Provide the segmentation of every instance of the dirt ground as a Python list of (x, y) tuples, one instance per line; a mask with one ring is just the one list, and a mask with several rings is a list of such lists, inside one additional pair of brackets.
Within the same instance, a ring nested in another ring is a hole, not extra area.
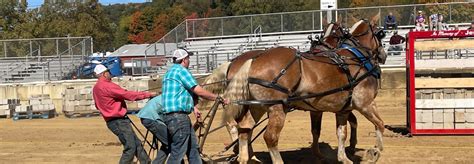
[[(9, 119), (0, 119), (0, 163), (116, 163), (120, 157), (122, 148), (118, 140), (107, 128), (101, 117), (71, 119), (60, 116), (56, 118), (13, 121)], [(387, 129), (384, 134), (384, 148), (379, 163), (474, 163), (474, 136), (421, 136), (407, 137)], [(310, 149), (311, 140), (309, 112), (296, 111), (288, 114), (279, 144), (282, 155), (286, 163), (336, 163), (336, 148), (337, 148), (334, 113), (325, 113), (323, 120), (323, 129), (319, 144), (327, 159), (322, 160), (313, 160)], [(373, 146), (375, 142), (374, 126), (358, 113), (356, 113), (359, 123), (358, 142), (356, 154), (349, 157), (357, 163), (366, 163), (365, 150)], [(406, 117), (405, 106), (402, 101), (395, 102), (387, 100), (378, 100), (380, 114), (383, 118), (386, 125), (393, 127), (404, 127)], [(208, 154), (214, 154), (223, 149), (225, 143), (231, 142), (224, 129), (209, 135), (204, 151)], [(256, 156), (265, 163), (270, 163), (271, 161), (262, 137), (259, 137), (253, 145), (256, 152)], [(136, 117), (132, 116), (135, 123), (145, 132), (143, 128)], [(221, 119), (217, 118), (217, 122)]]

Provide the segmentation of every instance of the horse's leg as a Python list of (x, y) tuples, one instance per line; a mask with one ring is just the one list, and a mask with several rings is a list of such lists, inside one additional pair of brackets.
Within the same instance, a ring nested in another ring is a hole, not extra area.
[(351, 163), (353, 162), (349, 160), (345, 152), (345, 141), (347, 137), (347, 122), (348, 120), (349, 112), (338, 112), (340, 113), (336, 113), (336, 117), (337, 129), (336, 134), (337, 132), (338, 142), (338, 151), (337, 155), (338, 157), (338, 161), (345, 163)]
[(360, 109), (360, 113), (366, 117), (369, 121), (373, 123), (376, 129), (376, 142), (375, 149), (371, 150), (370, 150), (373, 157), (374, 158), (370, 161), (372, 162), (376, 162), (380, 156), (380, 153), (383, 149), (383, 144), (382, 135), (385, 129), (384, 128), (384, 124), (377, 111), (376, 110), (376, 105), (374, 101), (369, 105)]
[(316, 112), (312, 111), (310, 112), (311, 124), (311, 130), (313, 139), (312, 146), (311, 145), (313, 155), (319, 158), (320, 159), (324, 158), (324, 157), (320, 151), (319, 146), (319, 139), (321, 130), (322, 114), (324, 113), (320, 112)]
[(349, 150), (350, 154), (354, 154), (356, 149), (357, 139), (357, 119), (353, 113), (352, 111), (349, 115), (348, 120), (350, 125), (351, 131), (350, 141)]
[[(239, 139), (239, 135), (237, 127), (237, 122), (236, 124), (235, 120), (231, 120), (233, 121), (227, 122), (226, 128), (231, 138), (232, 142), (238, 139)], [(236, 144), (238, 145), (234, 146), (233, 150), (234, 154), (238, 154), (239, 153), (238, 146), (239, 148), (238, 143)]]
[(284, 125), (286, 114), (284, 111), (284, 108), (282, 104), (278, 104), (270, 107), (269, 118), (268, 125), (267, 123), (267, 128), (264, 135), (264, 139), (266, 143), (270, 153), (272, 161), (275, 164), (283, 164), (283, 162), (282, 158), (278, 149), (278, 142), (280, 133)]
[(239, 157), (238, 159), (239, 163), (248, 163), (249, 159), (249, 142), (251, 138), (250, 133), (251, 135), (252, 127), (256, 124), (251, 114), (248, 110), (238, 124), (239, 124), (238, 132), (239, 134)]

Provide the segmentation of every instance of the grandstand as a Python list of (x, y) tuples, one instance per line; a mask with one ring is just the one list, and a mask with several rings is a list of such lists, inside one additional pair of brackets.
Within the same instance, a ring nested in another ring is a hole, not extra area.
[[(310, 43), (308, 39), (308, 35), (317, 35), (321, 33), (322, 27), (321, 21), (325, 16), (323, 11), (315, 10), (309, 11), (289, 12), (212, 18), (190, 19), (184, 21), (155, 43), (148, 45), (144, 51), (145, 57), (130, 58), (130, 60), (142, 61), (142, 63), (151, 63), (146, 61), (158, 56), (167, 58), (177, 47), (184, 47), (196, 54), (191, 59), (190, 71), (194, 73), (208, 73), (221, 64), (246, 51), (258, 49), (266, 49), (279, 46), (292, 47), (304, 52), (309, 49)], [(5, 58), (0, 61), (1, 83), (61, 80), (73, 74), (76, 68), (84, 62), (83, 58), (92, 54), (92, 43), (91, 38), (87, 38), (71, 44), (56, 44), (59, 50), (47, 52), (41, 52), (42, 55), (33, 56), (34, 53), (45, 50), (31, 48), (32, 43), (26, 47), (28, 55), (13, 55), (17, 56), (27, 56), (23, 58), (9, 58), (6, 51), (0, 45), (0, 52), (5, 51)], [(398, 23), (398, 33), (404, 37), (414, 26), (411, 14), (416, 14), (417, 9), (425, 9), (435, 4), (418, 4), (416, 5), (384, 6), (337, 9), (333, 17), (342, 19), (342, 25), (351, 26), (355, 20), (348, 19), (354, 14), (358, 16), (372, 16), (379, 13), (384, 16), (390, 11), (399, 11), (403, 14)], [(472, 57), (472, 50), (442, 51), (425, 51), (416, 52), (420, 54), (428, 54), (436, 56), (447, 56), (444, 58), (457, 58), (452, 56)], [(457, 24), (462, 29), (466, 29), (471, 22), (470, 18), (465, 19), (451, 12), (446, 12), (447, 23), (450, 28)], [(131, 69), (143, 70), (148, 74), (163, 74), (166, 70), (166, 65), (139, 64), (141, 65), (133, 65)], [(405, 51), (400, 51), (401, 55), (388, 56), (387, 63), (381, 67), (405, 67), (406, 58)], [(461, 5), (472, 5), (474, 2), (456, 2), (454, 3), (438, 3), (437, 6), (446, 6), (446, 10)], [(393, 31), (386, 31), (387, 35), (382, 41), (386, 52), (389, 47), (389, 41)], [(382, 26), (383, 19), (382, 17), (378, 26)], [(296, 22), (304, 22), (298, 26)], [(62, 38), (58, 40), (65, 40), (68, 38)]]
[(5, 55), (5, 57), (0, 59), (0, 83), (17, 83), (41, 81), (54, 81), (69, 78), (74, 74), (78, 67), (85, 63), (85, 57), (92, 53), (92, 37), (66, 37), (64, 38), (47, 38), (25, 39), (2, 40), (0, 41), (4, 46), (0, 49)]

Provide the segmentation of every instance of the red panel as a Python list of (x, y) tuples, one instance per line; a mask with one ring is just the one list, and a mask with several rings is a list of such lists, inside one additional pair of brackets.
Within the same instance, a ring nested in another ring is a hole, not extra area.
[(415, 121), (416, 116), (415, 107), (416, 102), (415, 90), (414, 85), (415, 87), (415, 65), (414, 44), (416, 39), (437, 38), (449, 38), (470, 37), (474, 37), (474, 30), (458, 30), (454, 31), (420, 31), (416, 32), (412, 31), (408, 33), (408, 44), (406, 61), (408, 77), (409, 79), (408, 81), (409, 85), (406, 92), (409, 92), (409, 112), (410, 130), (411, 134), (416, 135), (430, 135), (437, 134), (441, 135), (446, 134), (456, 134), (460, 135), (465, 134), (474, 134), (474, 129), (416, 129), (416, 119)]

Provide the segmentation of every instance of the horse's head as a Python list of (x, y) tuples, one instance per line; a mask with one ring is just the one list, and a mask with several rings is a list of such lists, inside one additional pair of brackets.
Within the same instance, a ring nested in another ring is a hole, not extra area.
[(349, 32), (356, 41), (358, 45), (354, 45), (357, 46), (363, 47), (367, 49), (371, 52), (373, 56), (372, 57), (377, 59), (378, 62), (383, 64), (386, 61), (387, 55), (383, 48), (382, 42), (381, 41), (385, 36), (385, 35), (382, 29), (378, 29), (376, 23), (380, 17), (379, 13), (378, 15), (374, 16), (370, 22), (366, 20), (361, 20), (353, 25), (350, 30)]
[(314, 50), (325, 51), (332, 49), (337, 48), (343, 36), (343, 29), (341, 26), (341, 21), (328, 23), (325, 21), (323, 21), (323, 26), (324, 26), (322, 34), (324, 34), (322, 36), (315, 39), (311, 39), (311, 46), (310, 51), (313, 52)]

